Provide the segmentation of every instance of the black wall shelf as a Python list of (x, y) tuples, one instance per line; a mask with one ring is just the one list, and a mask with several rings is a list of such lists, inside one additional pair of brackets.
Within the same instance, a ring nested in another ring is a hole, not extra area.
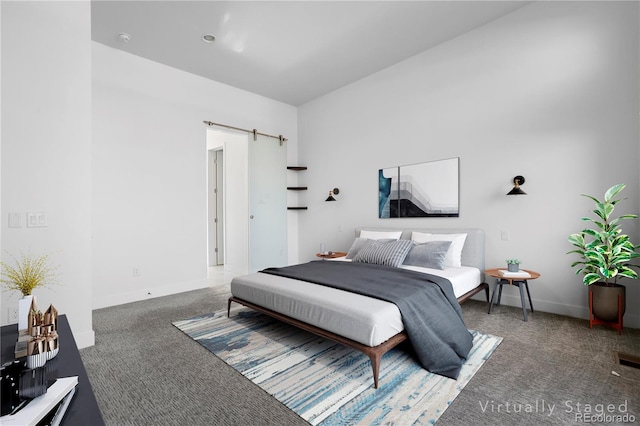
[[(298, 171), (303, 171), (307, 170), (307, 166), (287, 166), (287, 170)], [(308, 189), (308, 187), (304, 186), (289, 186), (288, 185), (287, 190), (299, 191), (303, 191)], [(307, 210), (308, 208), (309, 207), (300, 206), (298, 207), (287, 207), (288, 210)]]

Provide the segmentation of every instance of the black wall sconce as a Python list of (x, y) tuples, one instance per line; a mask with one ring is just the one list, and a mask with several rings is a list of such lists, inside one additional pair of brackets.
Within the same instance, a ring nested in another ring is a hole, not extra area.
[(519, 186), (525, 183), (525, 178), (522, 176), (518, 175), (513, 178), (513, 181), (514, 185), (513, 189), (506, 194), (507, 195), (526, 195), (526, 193)]
[(340, 194), (339, 193), (339, 189), (337, 188), (332, 189), (334, 190), (329, 191), (329, 194), (328, 198), (324, 201), (336, 201), (336, 199), (332, 196)]

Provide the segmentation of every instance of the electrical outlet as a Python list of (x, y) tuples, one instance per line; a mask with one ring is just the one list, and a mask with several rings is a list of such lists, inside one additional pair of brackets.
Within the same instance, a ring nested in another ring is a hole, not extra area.
[(133, 267), (132, 270), (132, 276), (135, 277), (140, 277), (140, 268), (138, 267)]
[(508, 241), (509, 239), (509, 234), (508, 230), (501, 230), (501, 239), (505, 241)]
[(9, 308), (8, 316), (9, 318), (8, 319), (10, 323), (17, 322), (18, 322), (18, 308), (16, 307), (14, 308)]

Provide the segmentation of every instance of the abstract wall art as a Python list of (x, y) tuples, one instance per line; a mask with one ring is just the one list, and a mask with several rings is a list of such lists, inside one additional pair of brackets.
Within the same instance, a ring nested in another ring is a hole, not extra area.
[(379, 198), (378, 208), (379, 218), (426, 217), (459, 217), (459, 157), (448, 159), (380, 169), (378, 175)]

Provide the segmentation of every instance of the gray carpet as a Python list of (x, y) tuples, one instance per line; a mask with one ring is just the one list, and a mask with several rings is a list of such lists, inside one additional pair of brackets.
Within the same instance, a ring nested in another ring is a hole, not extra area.
[[(80, 351), (104, 418), (107, 425), (307, 425), (302, 419), (173, 326), (174, 321), (225, 308), (229, 287), (223, 286), (97, 310), (92, 314), (97, 345)], [(467, 327), (505, 338), (502, 343), (438, 421), (438, 425), (576, 424), (576, 414), (592, 415), (604, 405), (604, 415), (631, 415), (640, 424), (640, 370), (614, 364), (614, 350), (640, 355), (640, 330), (626, 328), (620, 337), (615, 330), (600, 326), (590, 331), (587, 321), (538, 312), (531, 314), (528, 322), (523, 322), (521, 309), (499, 306), (488, 316), (485, 303), (470, 301), (462, 305)], [(609, 417), (595, 424), (611, 424), (616, 418)], [(606, 412), (607, 404), (615, 404), (614, 413)], [(612, 369), (619, 373), (620, 377), (611, 374)]]

